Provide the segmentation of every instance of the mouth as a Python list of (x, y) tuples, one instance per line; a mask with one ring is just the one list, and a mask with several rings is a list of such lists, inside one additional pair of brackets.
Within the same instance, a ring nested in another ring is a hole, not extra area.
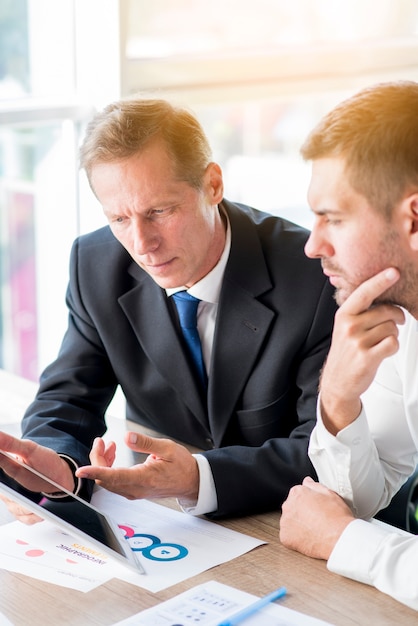
[(337, 288), (342, 278), (340, 274), (335, 273), (335, 271), (333, 270), (323, 268), (323, 272), (324, 274), (328, 279), (331, 285)]
[(326, 277), (330, 279), (338, 276), (335, 272), (331, 270), (327, 270), (323, 268), (323, 273)]
[(166, 269), (173, 263), (174, 259), (174, 258), (170, 259), (170, 260), (159, 263), (141, 263), (141, 264), (144, 268), (145, 269), (151, 273), (162, 271)]

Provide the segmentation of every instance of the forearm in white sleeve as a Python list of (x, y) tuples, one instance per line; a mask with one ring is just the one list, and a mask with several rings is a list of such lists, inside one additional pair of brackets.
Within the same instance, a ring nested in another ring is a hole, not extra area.
[(207, 514), (216, 511), (218, 506), (216, 490), (210, 465), (206, 457), (200, 454), (195, 454), (194, 456), (198, 464), (199, 472), (199, 490), (197, 502), (192, 502), (180, 499), (178, 500), (179, 504), (184, 512), (197, 516)]
[(318, 475), (319, 482), (341, 495), (354, 512), (355, 516), (368, 519), (373, 516), (380, 507), (381, 497), (384, 490), (384, 478), (379, 457), (369, 429), (365, 413), (363, 409), (357, 419), (351, 424), (334, 436), (324, 427), (318, 398), (317, 417), (317, 423), (312, 433), (309, 446), (309, 456)]
[(400, 534), (397, 530), (387, 525), (379, 525), (361, 520), (355, 520), (347, 526), (337, 543), (328, 561), (328, 569), (333, 572), (373, 586), (402, 603), (418, 611), (418, 578), (416, 574), (418, 559), (418, 537), (407, 533)]

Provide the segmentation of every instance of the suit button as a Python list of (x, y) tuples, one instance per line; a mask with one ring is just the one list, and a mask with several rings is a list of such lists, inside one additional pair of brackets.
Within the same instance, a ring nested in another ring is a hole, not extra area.
[(213, 440), (210, 438), (206, 438), (206, 443), (207, 443), (209, 447), (213, 448), (215, 447), (214, 444)]

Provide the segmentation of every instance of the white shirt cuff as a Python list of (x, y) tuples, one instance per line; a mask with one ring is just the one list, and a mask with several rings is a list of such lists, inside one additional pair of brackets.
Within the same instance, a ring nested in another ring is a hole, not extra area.
[[(361, 471), (365, 460), (371, 455), (376, 455), (365, 412), (363, 408), (359, 416), (349, 425), (343, 429), (335, 436), (330, 433), (323, 424), (320, 408), (320, 401), (318, 397), (317, 412), (317, 422), (311, 435), (308, 453), (317, 473), (319, 481), (343, 497), (349, 506), (353, 508), (353, 484), (356, 484), (356, 466)], [(361, 480), (361, 475), (357, 480)]]
[(363, 405), (359, 415), (354, 421), (343, 429), (335, 436), (330, 433), (324, 425), (320, 408), (320, 395), (317, 402), (317, 421), (314, 431), (314, 435), (311, 439), (309, 452), (313, 454), (318, 450), (330, 448), (337, 451), (347, 446), (353, 449), (359, 448), (361, 450), (357, 456), (361, 456), (366, 448), (367, 451), (372, 440), (365, 411)]
[(199, 490), (197, 502), (193, 502), (179, 499), (178, 502), (184, 512), (195, 516), (204, 515), (216, 511), (218, 507), (217, 497), (215, 485), (210, 465), (206, 457), (200, 454), (195, 454), (194, 456), (198, 464), (199, 472)]
[(333, 572), (353, 579), (369, 585), (373, 584), (370, 574), (371, 564), (381, 541), (386, 532), (368, 522), (361, 520), (354, 520), (345, 528), (333, 550), (327, 564), (328, 569)]

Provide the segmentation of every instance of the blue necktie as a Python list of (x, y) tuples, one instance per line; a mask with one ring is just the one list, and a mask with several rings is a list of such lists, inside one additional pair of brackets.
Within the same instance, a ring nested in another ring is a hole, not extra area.
[(201, 344), (197, 326), (197, 311), (200, 300), (191, 295), (185, 291), (181, 291), (174, 294), (172, 297), (176, 305), (180, 323), (183, 335), (194, 363), (201, 382), (205, 390), (207, 386), (207, 375), (203, 359)]

